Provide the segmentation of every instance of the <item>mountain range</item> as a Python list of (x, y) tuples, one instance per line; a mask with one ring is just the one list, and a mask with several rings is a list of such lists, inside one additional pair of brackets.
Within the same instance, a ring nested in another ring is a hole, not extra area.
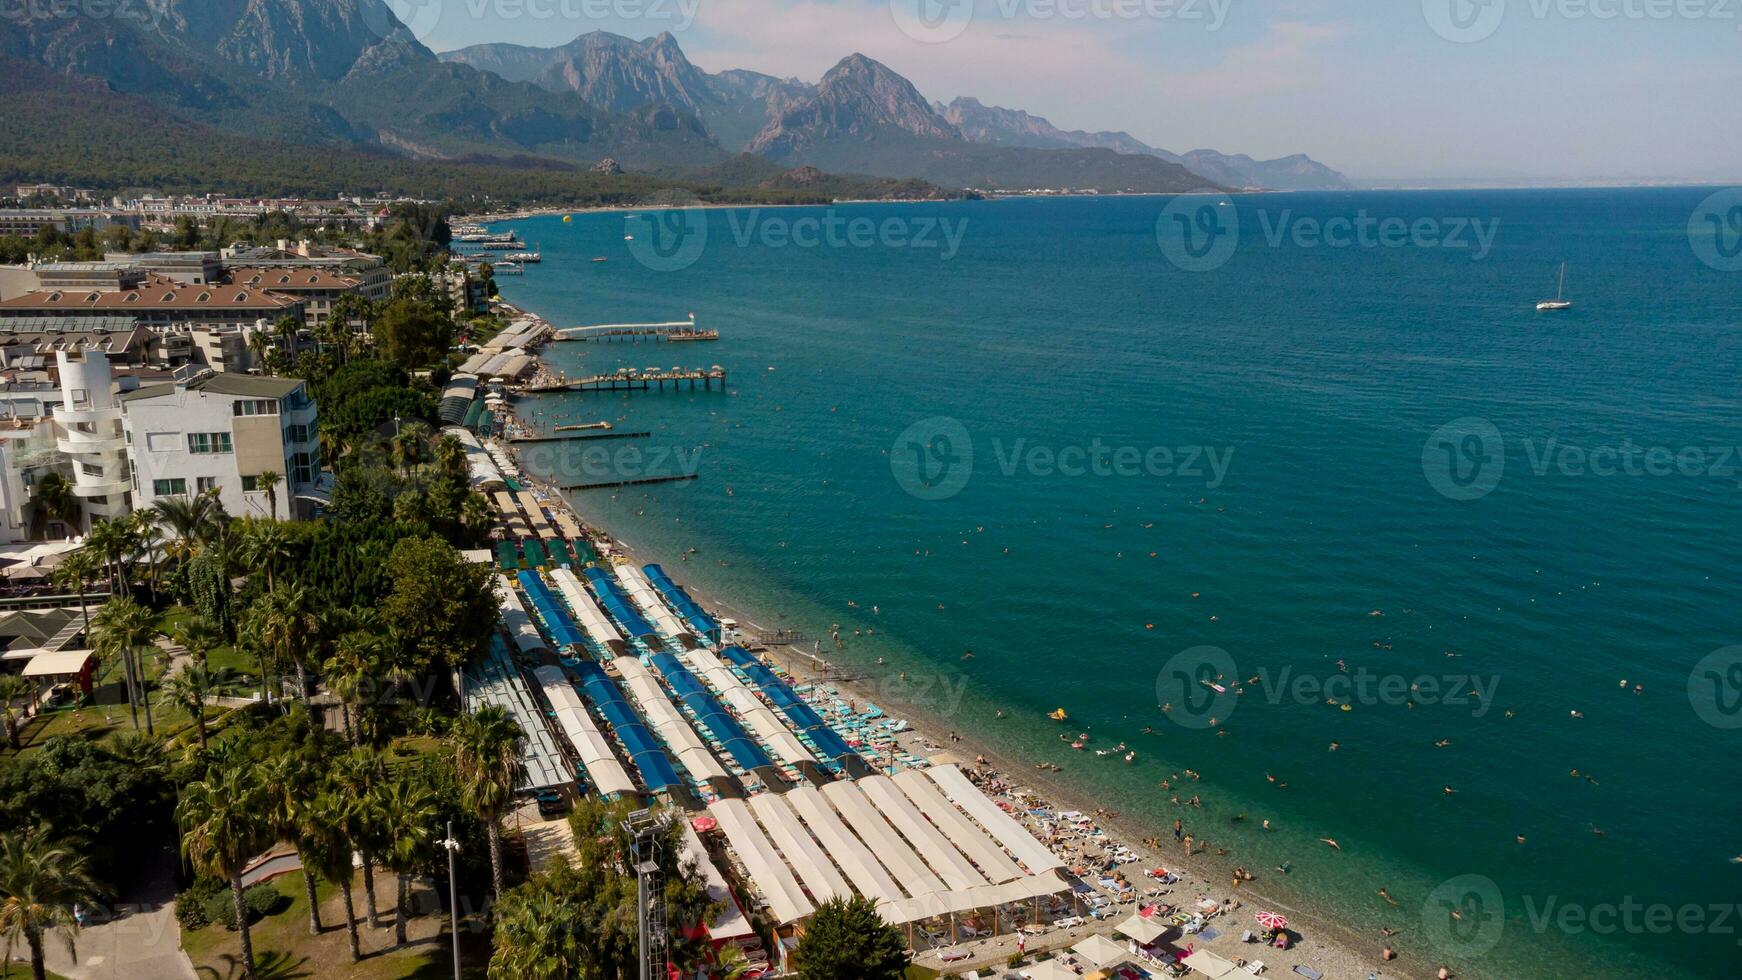
[[(968, 96), (946, 104), (923, 101), (907, 80), (864, 55), (850, 55), (814, 85), (743, 70), (708, 74), (689, 61), (669, 32), (642, 42), (597, 30), (553, 49), (509, 44), (481, 44), (444, 53), (439, 57), (554, 91), (575, 92), (591, 104), (618, 112), (664, 101), (690, 110), (725, 148), (830, 167), (845, 164), (870, 173), (948, 179), (965, 176), (961, 168), (989, 167), (1004, 175), (1033, 156), (1018, 152), (991, 152), (949, 145), (964, 143), (1022, 149), (1093, 150), (1157, 158), (1223, 187), (1291, 190), (1351, 188), (1343, 175), (1301, 154), (1269, 161), (1199, 149), (1182, 155), (1153, 147), (1124, 132), (1065, 131), (1025, 111), (987, 106)], [(1159, 179), (1156, 169), (1133, 161), (1111, 161), (1099, 153), (1067, 158), (1106, 181), (1122, 168), (1141, 178)], [(944, 161), (925, 162), (942, 152)]]
[[(893, 70), (861, 55), (849, 56), (814, 84), (746, 71), (704, 72), (689, 61), (670, 34), (639, 41), (595, 31), (555, 49), (486, 44), (438, 56), (406, 29), (382, 0), (152, 0), (119, 6), (114, 17), (63, 17), (49, 5), (23, 5), (0, 35), (0, 66), (13, 80), (8, 122), (21, 132), (39, 132), (67, 118), (129, 123), (143, 140), (165, 139), (197, 127), (270, 144), (500, 168), (586, 170), (604, 161), (666, 178), (716, 180), (721, 173), (760, 175), (767, 186), (845, 187), (821, 171), (886, 179), (865, 188), (922, 188), (912, 178), (944, 187), (1007, 189), (1042, 187), (1107, 191), (1179, 191), (1267, 185), (1268, 173), (1290, 170), (1304, 180), (1341, 178), (1304, 157), (1261, 164), (1246, 158), (1167, 154), (1120, 134), (1069, 134), (1027, 114), (987, 109), (968, 99), (936, 107)], [(36, 78), (55, 79), (55, 99), (31, 100), (27, 86)], [(35, 119), (50, 103), (61, 106), (62, 119)], [(150, 173), (117, 173), (116, 180), (148, 181)], [(79, 132), (63, 130), (67, 142), (78, 146)]]

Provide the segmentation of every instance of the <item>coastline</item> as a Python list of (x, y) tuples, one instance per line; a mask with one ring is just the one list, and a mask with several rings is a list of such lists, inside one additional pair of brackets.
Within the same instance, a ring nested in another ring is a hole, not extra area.
[[(1185, 858), (1178, 848), (1154, 848), (1145, 839), (1165, 836), (1168, 821), (1157, 816), (1150, 827), (1142, 815), (1097, 813), (1095, 800), (1033, 768), (1034, 760), (1015, 760), (921, 708), (865, 686), (872, 676), (855, 676), (856, 667), (831, 662), (792, 646), (758, 648), (764, 659), (785, 671), (795, 684), (826, 685), (862, 702), (876, 701), (892, 713), (907, 718), (913, 729), (902, 737), (903, 744), (935, 761), (955, 761), (970, 769), (979, 756), (1014, 784), (1027, 788), (1059, 809), (1096, 813), (1096, 822), (1114, 838), (1141, 856), (1141, 867), (1167, 867), (1180, 876), (1180, 889), (1217, 896), (1233, 895), (1245, 901), (1246, 910), (1262, 907), (1283, 911), (1303, 938), (1295, 947), (1301, 962), (1309, 961), (1329, 977), (1365, 977), (1370, 973), (1407, 980), (1429, 980), (1437, 965), (1409, 966), (1407, 947), (1399, 948), (1399, 959), (1385, 965), (1375, 953), (1383, 937), (1362, 937), (1355, 929), (1270, 894), (1262, 885), (1244, 884), (1236, 893), (1229, 888), (1233, 864), (1220, 868), (1204, 850)], [(744, 625), (760, 629), (780, 619), (751, 600), (727, 601), (686, 579), (678, 581), (705, 609), (724, 613)], [(613, 531), (596, 516), (574, 506), (565, 494), (562, 499), (584, 526), (609, 538), (615, 552), (640, 562), (659, 561)], [(1068, 939), (1073, 942), (1092, 932), (1108, 932), (1114, 920), (1077, 929)], [(1030, 947), (1031, 952), (1054, 948), (1058, 941), (1051, 937)], [(1225, 955), (1241, 950), (1236, 941), (1231, 948), (1219, 943), (1214, 948)], [(969, 968), (973, 963), (950, 966)]]
[[(914, 727), (900, 739), (909, 750), (937, 761), (957, 761), (969, 770), (980, 757), (1014, 786), (1025, 788), (1057, 810), (1073, 809), (1096, 814), (1096, 821), (1114, 839), (1139, 855), (1143, 867), (1167, 867), (1180, 876), (1179, 890), (1243, 903), (1242, 916), (1261, 906), (1290, 915), (1300, 940), (1291, 952), (1263, 951), (1273, 967), (1285, 972), (1295, 963), (1308, 963), (1331, 977), (1382, 976), (1426, 980), (1438, 964), (1410, 960), (1411, 929), (1396, 943), (1400, 959), (1384, 963), (1377, 953), (1386, 940), (1311, 910), (1312, 896), (1301, 894), (1283, 902), (1258, 883), (1231, 887), (1234, 857), (1224, 866), (1204, 848), (1190, 856), (1181, 856), (1179, 847), (1152, 847), (1148, 840), (1163, 843), (1169, 821), (1161, 812), (1107, 814), (1080, 790), (1035, 769), (1033, 760), (1021, 760), (989, 748), (982, 739), (957, 733), (948, 721), (885, 691), (873, 693), (866, 685), (878, 679), (867, 667), (857, 664), (837, 664), (793, 646), (760, 648), (763, 656), (788, 673), (796, 684), (826, 685), (859, 702), (877, 701), (907, 718)], [(542, 482), (536, 474), (526, 474), (548, 506), (572, 513), (583, 526), (610, 543), (612, 553), (641, 562), (660, 559), (575, 501), (577, 497)], [(687, 580), (682, 583), (700, 604), (759, 632), (784, 619), (752, 594), (729, 601)], [(1049, 934), (1031, 952), (1067, 945), (1095, 932), (1108, 933), (1114, 922), (1092, 922), (1067, 934)], [(1212, 948), (1228, 957), (1253, 951), (1238, 942), (1238, 932), (1253, 925), (1234, 919), (1221, 926), (1229, 930)], [(1008, 954), (994, 949), (970, 962), (950, 964), (949, 970), (969, 970), (976, 964), (1001, 965)], [(514, 303), (503, 303), (523, 315), (544, 319)], [(921, 955), (920, 962), (938, 967), (935, 955)], [(539, 371), (548, 371), (540, 357)], [(1181, 946), (1194, 938), (1182, 937)]]

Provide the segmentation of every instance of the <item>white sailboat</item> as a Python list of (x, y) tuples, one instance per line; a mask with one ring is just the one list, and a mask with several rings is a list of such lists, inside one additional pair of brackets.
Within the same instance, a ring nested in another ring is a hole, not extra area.
[(1572, 301), (1564, 299), (1565, 262), (1560, 267), (1556, 299), (1539, 302), (1536, 306), (1537, 311), (1558, 311), (1570, 309), (1573, 305)]

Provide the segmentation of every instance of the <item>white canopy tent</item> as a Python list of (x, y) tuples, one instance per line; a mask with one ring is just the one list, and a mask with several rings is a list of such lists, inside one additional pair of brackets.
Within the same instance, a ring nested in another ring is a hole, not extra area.
[(807, 784), (798, 786), (781, 797), (803, 820), (837, 865), (852, 882), (860, 894), (881, 904), (903, 900), (903, 893), (869, 849), (855, 837), (816, 788)]
[(1139, 914), (1134, 914), (1116, 927), (1118, 932), (1131, 938), (1144, 945), (1148, 945), (1157, 941), (1169, 931), (1169, 924), (1154, 918), (1147, 918)]
[(1002, 883), (1024, 877), (1024, 872), (985, 831), (975, 824), (945, 798), (937, 786), (922, 771), (909, 769), (896, 774), (891, 779), (913, 802), (978, 868), (990, 881)]
[(558, 568), (549, 573), (567, 603), (576, 616), (582, 629), (597, 642), (605, 644), (623, 639), (619, 632), (598, 606), (574, 572), (565, 568)]
[(1023, 970), (1021, 975), (1029, 980), (1079, 980), (1079, 975), (1055, 960), (1046, 960)]
[(797, 816), (778, 794), (763, 793), (749, 799), (750, 807), (782, 853), (787, 856), (797, 875), (812, 897), (819, 902), (834, 898), (851, 899), (854, 893), (832, 861), (800, 822)]
[(652, 585), (642, 572), (631, 563), (613, 565), (612, 571), (636, 604), (650, 617), (655, 628), (665, 637), (674, 639), (686, 635), (691, 635), (693, 631), (677, 619), (660, 600)]
[(817, 761), (787, 726), (712, 653), (701, 648), (683, 652), (680, 657), (718, 693), (729, 707), (750, 726), (760, 740), (791, 764)]
[(843, 780), (826, 784), (821, 791), (848, 824), (892, 872), (899, 885), (913, 898), (929, 896), (948, 890), (938, 877), (886, 821), (855, 784)]
[(1097, 967), (1106, 967), (1130, 955), (1128, 949), (1099, 934), (1094, 934), (1072, 946), (1073, 951)]
[(1065, 867), (1065, 862), (1038, 840), (969, 781), (954, 764), (930, 767), (926, 772), (949, 800), (958, 806), (976, 821), (1032, 874)]
[(612, 751), (609, 743), (588, 714), (582, 701), (560, 669), (545, 665), (533, 671), (553, 709), (559, 725), (573, 745), (594, 787), (603, 794), (635, 793), (635, 784)]
[(986, 885), (988, 881), (971, 864), (886, 776), (876, 775), (860, 779), (855, 784), (891, 825), (909, 842), (925, 861), (948, 885), (951, 891), (966, 891)]
[(516, 590), (513, 580), (506, 576), (501, 576), (502, 584), (501, 619), (517, 649), (528, 654), (548, 650), (548, 646), (527, 612)]
[(754, 930), (735, 901), (723, 876), (714, 863), (694, 830), (686, 819), (683, 823), (683, 842), (685, 854), (695, 862), (704, 879), (709, 900), (721, 904), (721, 910), (707, 928), (711, 939), (717, 942), (754, 935)]
[(688, 772), (697, 780), (726, 779), (728, 774), (692, 727), (666, 696), (654, 677), (635, 657), (623, 656), (612, 661), (622, 677), (631, 697), (637, 702), (643, 715), (652, 725)]
[(736, 799), (722, 799), (710, 805), (709, 812), (715, 817), (749, 876), (766, 901), (774, 918), (781, 924), (797, 921), (812, 913), (814, 908), (783, 858), (760, 829), (744, 801)]
[(1199, 949), (1180, 961), (1196, 972), (1214, 980), (1237, 975), (1242, 971), (1234, 963), (1206, 949)]

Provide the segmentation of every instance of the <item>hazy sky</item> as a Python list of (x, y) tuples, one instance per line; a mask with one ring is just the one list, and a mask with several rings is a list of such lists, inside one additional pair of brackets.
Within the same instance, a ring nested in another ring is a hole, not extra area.
[(989, 104), (1028, 109), (1067, 129), (1120, 129), (1174, 152), (1203, 147), (1267, 157), (1302, 151), (1356, 177), (1671, 176), (1731, 179), (1742, 175), (1742, 0), (911, 0), (387, 0), (427, 44), (438, 51), (491, 40), (550, 47), (597, 28), (640, 38), (670, 30), (691, 59), (707, 70), (746, 68), (813, 81), (842, 57), (857, 50), (890, 65), (934, 100), (970, 94)]

